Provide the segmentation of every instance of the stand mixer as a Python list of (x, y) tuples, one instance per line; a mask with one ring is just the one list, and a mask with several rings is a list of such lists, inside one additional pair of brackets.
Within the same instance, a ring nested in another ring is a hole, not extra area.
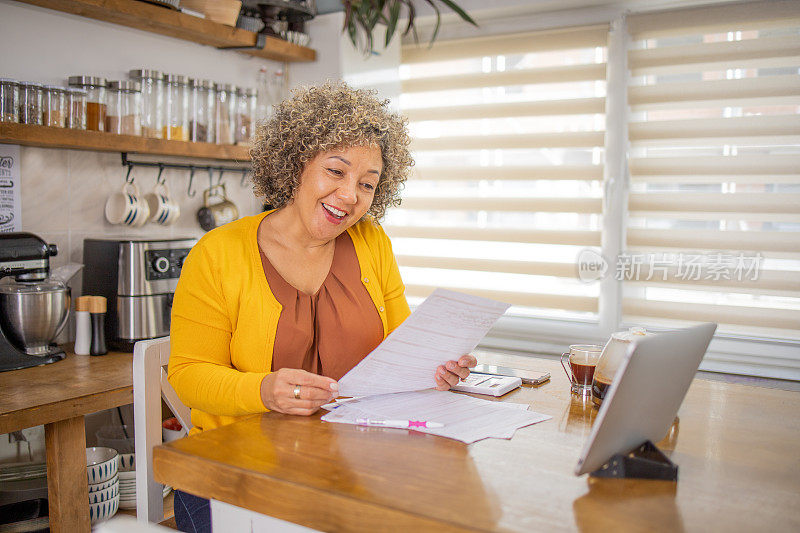
[(66, 323), (69, 314), (70, 300), (69, 288), (61, 282), (48, 279), (50, 272), (49, 258), (58, 254), (56, 245), (47, 243), (37, 236), (30, 233), (0, 233), (0, 371), (14, 370), (56, 362), (66, 357), (65, 351), (52, 342)]

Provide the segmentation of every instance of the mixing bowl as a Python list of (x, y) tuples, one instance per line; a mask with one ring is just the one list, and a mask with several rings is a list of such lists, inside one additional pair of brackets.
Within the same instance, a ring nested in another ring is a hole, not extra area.
[(0, 327), (11, 342), (29, 355), (47, 355), (49, 346), (67, 322), (70, 306), (70, 289), (62, 283), (54, 280), (39, 282), (5, 282), (0, 285)]

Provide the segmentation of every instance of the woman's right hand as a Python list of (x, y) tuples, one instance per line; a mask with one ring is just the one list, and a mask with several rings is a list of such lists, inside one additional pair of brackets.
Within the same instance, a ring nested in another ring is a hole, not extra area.
[(270, 410), (293, 415), (310, 415), (317, 411), (320, 407), (338, 396), (338, 384), (335, 380), (299, 369), (283, 368), (269, 374), (262, 380), (260, 388), (262, 403)]

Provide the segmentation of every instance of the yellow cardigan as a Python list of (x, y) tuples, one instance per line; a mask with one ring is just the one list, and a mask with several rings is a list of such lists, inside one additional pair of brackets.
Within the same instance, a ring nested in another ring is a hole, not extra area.
[[(257, 229), (268, 212), (238, 220), (207, 233), (193, 248), (185, 260), (174, 297), (171, 320), (171, 351), (168, 368), (168, 379), (183, 402), (191, 408), (191, 418), (195, 433), (230, 423), (242, 416), (267, 411), (261, 400), (260, 385), (265, 376), (270, 373), (277, 325), (282, 308), (272, 293), (264, 275), (257, 242)], [(389, 239), (381, 227), (371, 220), (363, 220), (347, 230), (353, 242), (361, 272), (361, 279), (375, 305), (383, 324), (384, 338), (410, 314), (402, 282)]]

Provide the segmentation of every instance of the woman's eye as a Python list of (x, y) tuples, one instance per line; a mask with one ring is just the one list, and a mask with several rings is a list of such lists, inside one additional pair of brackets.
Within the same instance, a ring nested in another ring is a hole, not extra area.
[(330, 168), (327, 170), (337, 176), (342, 176), (343, 174), (343, 172), (341, 170), (332, 168)]
[(375, 186), (370, 183), (363, 183), (362, 186), (369, 191), (371, 191), (375, 189)]

